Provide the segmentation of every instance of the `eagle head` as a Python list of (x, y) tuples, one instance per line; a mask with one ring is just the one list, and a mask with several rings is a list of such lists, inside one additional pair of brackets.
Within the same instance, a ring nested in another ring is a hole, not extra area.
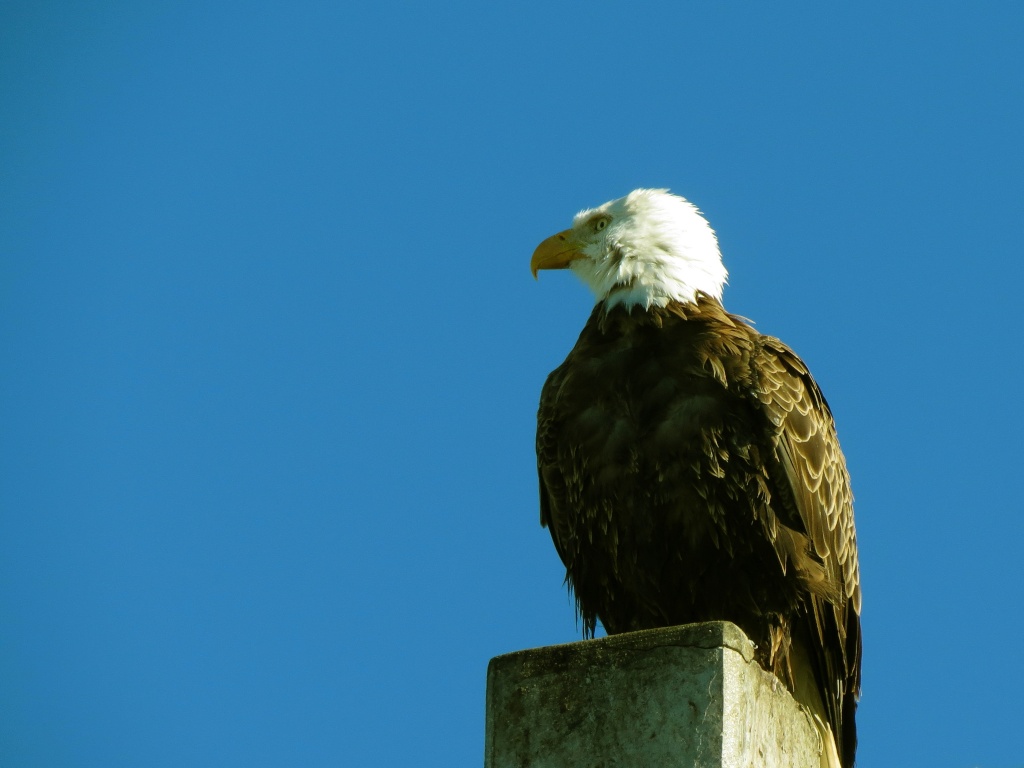
[(544, 240), (537, 248), (531, 260), (531, 269), (535, 277), (540, 269), (569, 268), (583, 280), (607, 309), (621, 303), (628, 309), (638, 305), (646, 309), (655, 306), (663, 307), (671, 301), (690, 303), (701, 292), (720, 300), (727, 277), (714, 231), (696, 207), (687, 200), (664, 189), (636, 189), (626, 196), (580, 212), (575, 216), (572, 227)]

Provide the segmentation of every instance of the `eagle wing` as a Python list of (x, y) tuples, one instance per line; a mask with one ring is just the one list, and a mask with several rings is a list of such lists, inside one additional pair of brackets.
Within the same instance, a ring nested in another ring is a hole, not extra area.
[[(558, 469), (557, 455), (558, 451), (556, 443), (562, 427), (557, 415), (558, 411), (555, 405), (562, 380), (565, 374), (564, 367), (559, 367), (548, 376), (543, 387), (538, 412), (538, 425), (536, 437), (540, 498), (540, 520), (542, 527), (548, 528), (557, 552), (563, 563), (569, 564), (570, 553), (566, 546), (572, 539), (566, 527), (566, 517), (555, 514), (553, 497), (565, 499), (566, 487), (565, 477)], [(595, 628), (588, 623), (586, 630), (592, 635)]]
[[(769, 470), (782, 497), (775, 506), (781, 521), (808, 538), (811, 560), (821, 565), (818, 576), (826, 581), (820, 590), (810, 584), (810, 613), (807, 631), (812, 633), (813, 659), (829, 718), (835, 728), (842, 753), (852, 756), (856, 741), (853, 712), (860, 687), (861, 634), (860, 629), (861, 590), (851, 488), (847, 467), (837, 439), (831, 410), (803, 362), (779, 340), (762, 336), (760, 353), (755, 357), (754, 397), (773, 426), (776, 464)], [(786, 519), (790, 500), (795, 507), (796, 520)]]

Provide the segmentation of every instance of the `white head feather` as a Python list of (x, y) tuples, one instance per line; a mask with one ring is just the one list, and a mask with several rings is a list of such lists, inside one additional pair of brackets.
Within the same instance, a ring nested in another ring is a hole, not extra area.
[(699, 291), (720, 300), (728, 274), (724, 266), (715, 233), (696, 207), (687, 200), (664, 189), (637, 189), (624, 197), (578, 213), (574, 219), (572, 231), (582, 256), (568, 265), (609, 308), (622, 303), (626, 308), (664, 306), (673, 300), (691, 304)]

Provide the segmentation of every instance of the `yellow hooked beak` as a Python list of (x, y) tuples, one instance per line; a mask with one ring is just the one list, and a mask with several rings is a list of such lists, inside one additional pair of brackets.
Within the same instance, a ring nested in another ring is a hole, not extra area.
[(531, 259), (530, 265), (531, 271), (536, 280), (539, 269), (562, 269), (567, 267), (571, 262), (584, 256), (580, 249), (581, 245), (575, 238), (575, 234), (572, 229), (567, 229), (544, 240), (536, 249)]

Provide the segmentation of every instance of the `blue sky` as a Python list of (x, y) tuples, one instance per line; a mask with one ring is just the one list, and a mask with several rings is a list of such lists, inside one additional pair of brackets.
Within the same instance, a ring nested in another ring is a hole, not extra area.
[(482, 762), (485, 668), (492, 655), (579, 638), (559, 561), (538, 520), (533, 434), (539, 387), (575, 341), (592, 299), (567, 273), (528, 274), (531, 250), (578, 211), (642, 186), (666, 186), (698, 203), (718, 232), (732, 279), (724, 303), (796, 348), (830, 399), (854, 481), (864, 587), (865, 664), (859, 765), (1010, 768), (1024, 764), (1020, 747), (1022, 523), (1019, 312), (1024, 204), (1024, 14), (1016, 3), (720, 4), (716, 3), (440, 4), (33, 2), (0, 5), (0, 685), (0, 766), (197, 766), (478, 765)]

